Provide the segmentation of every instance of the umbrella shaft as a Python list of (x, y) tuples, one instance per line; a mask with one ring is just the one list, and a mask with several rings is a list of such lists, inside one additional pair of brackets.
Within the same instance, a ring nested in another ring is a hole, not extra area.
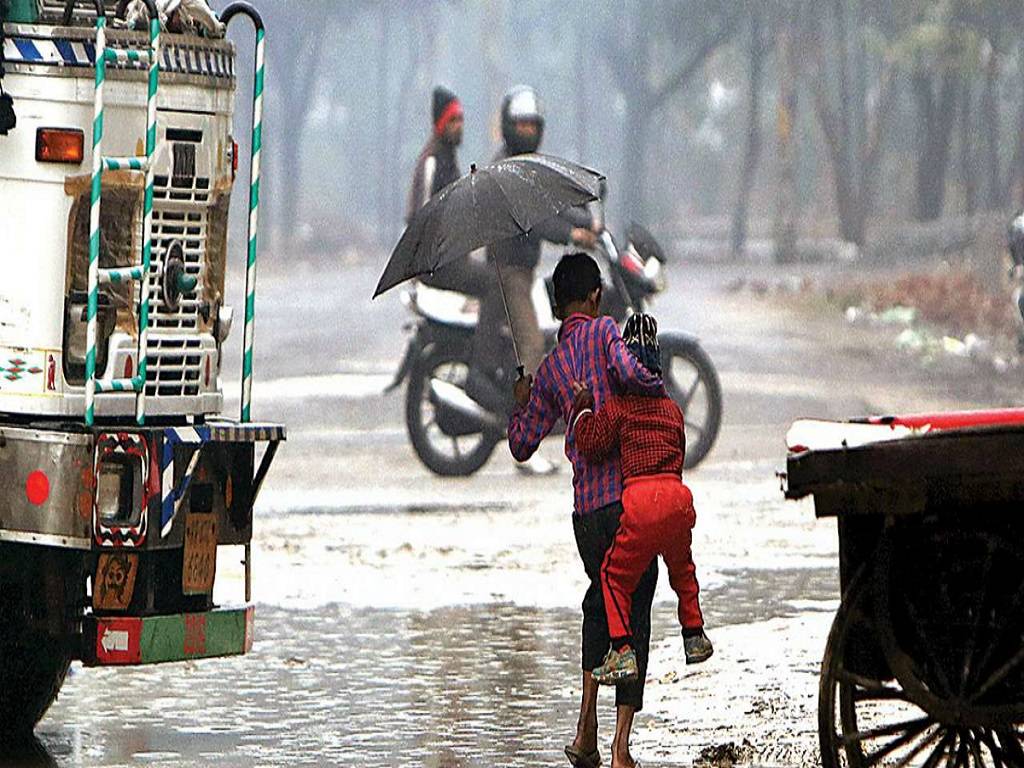
[(524, 373), (524, 367), (521, 360), (515, 333), (515, 329), (510, 314), (501, 272), (500, 261), (500, 256), (496, 256), (494, 260), (497, 274), (499, 290), (509, 327), (518, 372), (521, 378)]

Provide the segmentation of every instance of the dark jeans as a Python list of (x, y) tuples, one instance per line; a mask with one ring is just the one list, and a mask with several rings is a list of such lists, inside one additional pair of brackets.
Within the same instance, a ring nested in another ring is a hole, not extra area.
[[(582, 634), (582, 669), (589, 672), (601, 664), (610, 646), (610, 641), (600, 576), (600, 570), (606, 554), (614, 539), (623, 509), (620, 501), (583, 515), (573, 515), (573, 527), (578, 550), (590, 582), (582, 604), (583, 615)], [(618, 685), (616, 689), (616, 705), (632, 706), (638, 711), (642, 709), (644, 688), (649, 651), (651, 628), (651, 610), (658, 574), (657, 561), (653, 559), (641, 577), (633, 596), (630, 621), (639, 670), (638, 680), (634, 683)]]

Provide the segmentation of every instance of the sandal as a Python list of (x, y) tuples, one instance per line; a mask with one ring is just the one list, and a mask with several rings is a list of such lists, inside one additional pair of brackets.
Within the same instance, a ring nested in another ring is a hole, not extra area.
[(572, 743), (564, 747), (565, 754), (573, 768), (599, 768), (602, 764), (602, 759), (599, 750), (595, 749), (591, 752), (585, 752), (576, 748)]

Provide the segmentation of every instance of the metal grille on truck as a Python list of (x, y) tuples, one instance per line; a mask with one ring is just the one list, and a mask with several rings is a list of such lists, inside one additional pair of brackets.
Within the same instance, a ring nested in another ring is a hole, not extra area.
[[(153, 247), (149, 280), (150, 302), (150, 331), (147, 364), (147, 394), (162, 396), (198, 396), (201, 367), (200, 344), (198, 326), (208, 237), (210, 186), (209, 178), (195, 176), (195, 144), (173, 144), (173, 168), (171, 177), (156, 175), (154, 190)], [(186, 273), (198, 279), (195, 289), (182, 295), (176, 307), (167, 305), (162, 290), (162, 279), (169, 251), (175, 242), (180, 244)]]
[[(43, 22), (57, 23), (62, 21), (64, 17), (66, 4), (65, 0), (41, 0), (40, 7), (40, 15)], [(96, 15), (93, 3), (89, 2), (75, 2), (73, 9), (73, 23), (79, 23), (86, 22), (91, 24), (95, 22)], [(103, 0), (107, 18), (113, 18), (116, 12), (117, 0)]]

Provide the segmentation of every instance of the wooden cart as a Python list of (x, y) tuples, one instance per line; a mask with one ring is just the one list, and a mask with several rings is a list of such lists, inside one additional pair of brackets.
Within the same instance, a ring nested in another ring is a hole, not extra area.
[[(827, 641), (820, 677), (819, 730), (823, 766), (1024, 766), (1024, 410), (877, 419), (835, 426), (831, 438), (791, 442), (786, 479), (786, 497), (796, 499), (813, 494), (817, 516), (837, 518), (842, 599)], [(802, 431), (821, 438), (821, 428)]]

